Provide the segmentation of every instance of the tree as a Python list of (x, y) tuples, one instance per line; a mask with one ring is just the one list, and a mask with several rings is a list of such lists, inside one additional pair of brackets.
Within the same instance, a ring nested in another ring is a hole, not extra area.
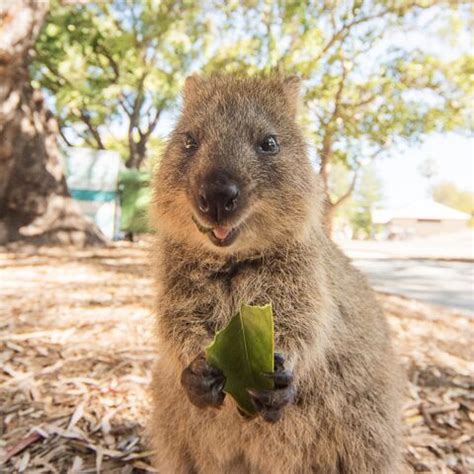
[[(249, 2), (247, 9), (232, 2), (225, 12), (227, 21), (222, 23), (219, 46), (207, 66), (207, 70), (259, 73), (273, 71), (298, 74), (306, 80), (305, 102), (310, 110), (305, 120), (315, 142), (320, 159), (320, 172), (326, 197), (325, 223), (329, 232), (334, 211), (353, 193), (362, 157), (366, 162), (388, 153), (394, 146), (419, 142), (427, 133), (450, 130), (464, 130), (469, 127), (469, 96), (472, 92), (473, 56), (467, 53), (447, 59), (416, 41), (400, 41), (399, 37), (422, 36), (433, 44), (450, 25), (453, 15), (462, 27), (469, 21), (471, 13), (469, 2), (451, 2), (436, 0), (407, 0), (295, 1), (257, 1)], [(347, 188), (338, 196), (332, 196), (329, 190), (330, 164), (342, 162), (354, 174)], [(238, 25), (248, 25), (245, 31), (239, 30)]]
[(429, 185), (435, 177), (436, 177), (438, 173), (438, 169), (436, 161), (432, 158), (427, 158), (423, 161), (422, 161), (418, 167), (418, 171), (421, 176), (426, 180)]
[(21, 239), (36, 242), (98, 243), (103, 241), (103, 236), (93, 223), (82, 216), (78, 208), (69, 196), (56, 141), (57, 127), (52, 115), (46, 108), (41, 91), (32, 88), (28, 71), (31, 50), (48, 10), (48, 3), (31, 0), (19, 0), (15, 2), (0, 2), (0, 29), (2, 36), (0, 47), (0, 243)]
[(448, 181), (444, 181), (433, 186), (432, 191), (432, 196), (435, 201), (471, 215), (474, 219), (474, 193), (469, 191), (460, 190), (454, 183)]
[[(147, 156), (147, 149), (163, 110), (173, 104), (194, 60), (203, 48), (206, 38), (206, 21), (196, 21), (200, 11), (199, 2), (167, 0), (156, 2), (147, 1), (130, 3), (125, 9), (122, 1), (94, 2), (57, 6), (48, 18), (47, 24), (37, 42), (33, 74), (39, 85), (46, 89), (53, 100), (59, 121), (61, 135), (66, 145), (83, 144), (98, 149), (127, 147), (126, 167), (140, 168)], [(114, 137), (120, 129), (119, 138)]]
[[(336, 200), (350, 189), (354, 178), (354, 176), (350, 169), (347, 168), (344, 163), (338, 162), (331, 163), (330, 168), (328, 189), (331, 200)], [(332, 224), (333, 230), (339, 231), (347, 236), (349, 226), (350, 228), (350, 235), (353, 235), (353, 217), (356, 211), (354, 193), (352, 193), (342, 204), (336, 208), (332, 217)], [(357, 178), (353, 187), (357, 189)]]
[(352, 227), (355, 235), (362, 235), (369, 238), (373, 236), (375, 230), (372, 219), (372, 213), (375, 205), (382, 200), (382, 186), (379, 178), (373, 166), (369, 166), (364, 168), (361, 174), (360, 179), (355, 191), (354, 200), (354, 209), (351, 218)]
[[(326, 198), (325, 223), (329, 232), (334, 211), (350, 197), (356, 187), (359, 170), (376, 157), (388, 156), (393, 148), (421, 141), (426, 134), (449, 130), (464, 131), (472, 125), (470, 111), (474, 57), (463, 51), (455, 56), (438, 53), (431, 45), (447, 37), (446, 31), (465, 29), (472, 17), (469, 2), (442, 0), (293, 0), (232, 2), (203, 2), (170, 0), (133, 2), (124, 9), (121, 1), (56, 6), (37, 45), (34, 78), (46, 89), (54, 103), (64, 141), (102, 148), (112, 147), (114, 131), (122, 126), (126, 129), (127, 167), (141, 167), (162, 111), (173, 105), (185, 74), (201, 66), (204, 71), (255, 74), (274, 72), (298, 74), (305, 80), (305, 99), (308, 111), (303, 120), (316, 145), (320, 161), (320, 173)], [(336, 195), (329, 190), (331, 164), (342, 163), (352, 174), (347, 186)]]
[[(362, 237), (372, 237), (375, 231), (374, 225), (372, 219), (372, 214), (375, 207), (382, 201), (383, 195), (383, 190), (382, 183), (377, 173), (373, 163), (360, 169), (354, 188), (354, 192), (335, 210), (334, 217), (334, 221), (341, 232), (349, 224), (353, 236)], [(331, 164), (330, 171), (330, 175), (329, 190), (331, 199), (336, 199), (350, 187), (352, 178), (351, 173), (342, 163)]]

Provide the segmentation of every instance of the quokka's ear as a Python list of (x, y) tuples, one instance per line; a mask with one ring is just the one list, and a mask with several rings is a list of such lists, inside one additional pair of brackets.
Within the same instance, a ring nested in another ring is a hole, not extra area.
[(290, 113), (294, 116), (296, 116), (300, 107), (301, 99), (300, 93), (301, 87), (301, 80), (297, 75), (292, 75), (283, 79), (283, 89), (285, 94), (286, 100), (288, 104)]
[(202, 86), (203, 78), (196, 74), (191, 75), (186, 78), (183, 90), (183, 95), (184, 103), (190, 103), (194, 101), (197, 95), (199, 90)]

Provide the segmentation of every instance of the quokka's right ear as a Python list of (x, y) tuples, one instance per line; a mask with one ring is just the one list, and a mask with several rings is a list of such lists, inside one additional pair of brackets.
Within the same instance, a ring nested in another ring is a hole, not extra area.
[(301, 105), (302, 100), (301, 95), (301, 80), (297, 75), (292, 75), (283, 79), (283, 87), (285, 95), (290, 111), (294, 117), (296, 116)]
[(203, 78), (196, 74), (191, 75), (186, 78), (183, 90), (183, 94), (184, 104), (193, 102), (196, 97), (199, 90), (202, 86)]

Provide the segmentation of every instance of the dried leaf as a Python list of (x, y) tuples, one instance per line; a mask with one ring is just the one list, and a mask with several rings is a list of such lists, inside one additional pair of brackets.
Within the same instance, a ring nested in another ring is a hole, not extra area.
[(82, 458), (81, 457), (76, 455), (74, 458), (73, 464), (72, 465), (68, 472), (68, 474), (76, 474), (81, 472), (82, 468), (84, 463)]
[(84, 413), (85, 401), (81, 401), (77, 406), (72, 416), (71, 415), (71, 419), (67, 428), (67, 430), (69, 430), (73, 429), (79, 420), (83, 417)]
[(0, 457), (0, 466), (4, 464), (12, 457), (20, 453), (32, 444), (42, 439), (42, 436), (36, 432), (32, 432), (24, 438), (19, 441), (14, 445), (6, 449), (2, 457)]

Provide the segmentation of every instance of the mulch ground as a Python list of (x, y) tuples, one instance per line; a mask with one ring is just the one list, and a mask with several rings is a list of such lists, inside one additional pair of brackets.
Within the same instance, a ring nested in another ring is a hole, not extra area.
[[(0, 472), (55, 473), (127, 473), (154, 472), (143, 432), (148, 411), (147, 389), (153, 362), (159, 355), (154, 347), (152, 337), (152, 312), (153, 294), (145, 244), (120, 244), (109, 248), (88, 250), (42, 249), (23, 247), (12, 249), (0, 248)], [(393, 329), (395, 344), (406, 370), (407, 390), (404, 407), (406, 458), (413, 471), (440, 473), (474, 473), (474, 370), (472, 345), (474, 320), (463, 315), (393, 296), (380, 295)]]

